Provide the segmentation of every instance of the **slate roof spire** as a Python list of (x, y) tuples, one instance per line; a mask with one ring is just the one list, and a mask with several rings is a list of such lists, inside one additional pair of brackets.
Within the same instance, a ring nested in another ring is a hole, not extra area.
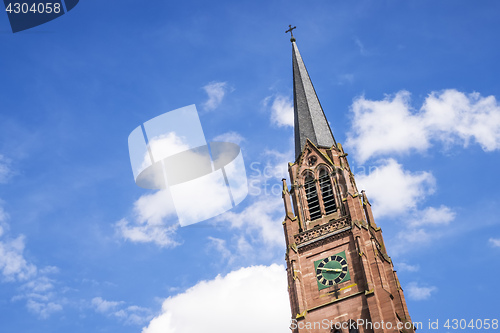
[(320, 103), (304, 63), (295, 42), (293, 34), (291, 39), (292, 45), (293, 80), (294, 106), (294, 121), (295, 143), (295, 158), (299, 157), (305, 144), (308, 139), (317, 146), (322, 147), (330, 147), (336, 144), (335, 140)]

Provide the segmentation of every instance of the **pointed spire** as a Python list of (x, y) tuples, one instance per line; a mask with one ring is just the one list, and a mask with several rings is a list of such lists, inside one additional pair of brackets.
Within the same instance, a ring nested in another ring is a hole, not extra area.
[[(293, 69), (294, 103), (294, 119), (295, 141), (295, 147), (296, 159), (301, 153), (307, 139), (308, 139), (317, 146), (326, 147), (330, 147), (336, 143), (310, 78), (304, 63), (295, 42), (293, 35), (291, 39), (292, 45)], [(290, 33), (292, 29), (290, 26)]]

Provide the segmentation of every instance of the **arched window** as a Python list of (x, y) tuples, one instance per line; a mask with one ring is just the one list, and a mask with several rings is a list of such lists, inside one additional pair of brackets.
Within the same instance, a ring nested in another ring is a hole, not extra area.
[(305, 179), (304, 186), (306, 196), (307, 204), (308, 204), (311, 221), (317, 219), (321, 217), (321, 213), (319, 204), (319, 200), (317, 191), (316, 184), (314, 177), (310, 174), (308, 174)]
[(325, 169), (320, 170), (319, 183), (323, 199), (323, 202), (325, 210), (325, 214), (328, 215), (338, 210), (336, 204), (333, 190), (331, 182), (330, 177)]

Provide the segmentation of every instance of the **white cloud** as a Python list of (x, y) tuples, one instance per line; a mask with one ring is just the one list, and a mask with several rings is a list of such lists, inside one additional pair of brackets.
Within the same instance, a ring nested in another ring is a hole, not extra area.
[[(218, 173), (214, 173), (178, 184), (167, 189), (141, 196), (134, 204), (134, 214), (130, 220), (124, 218), (116, 223), (115, 227), (119, 235), (125, 239), (134, 242), (152, 242), (163, 247), (174, 247), (181, 244), (175, 240), (176, 231), (178, 227), (202, 221), (225, 212), (232, 207), (228, 190), (222, 173), (219, 169)], [(246, 177), (243, 172), (242, 179), (231, 178), (235, 184), (244, 184), (246, 192)], [(193, 209), (193, 203), (203, 203), (202, 209)], [(235, 193), (239, 188), (232, 186), (233, 198), (239, 197)], [(227, 176), (233, 174), (229, 165), (226, 169)]]
[(223, 259), (230, 263), (235, 262), (237, 258), (243, 258), (247, 262), (261, 263), (266, 260), (275, 260), (278, 250), (284, 247), (282, 223), (285, 214), (282, 198), (281, 200), (282, 186), (281, 179), (287, 175), (287, 161), (292, 160), (293, 152), (282, 153), (267, 149), (263, 154), (266, 162), (254, 162), (250, 164), (249, 179), (249, 191), (251, 196), (246, 200), (250, 200), (245, 208), (241, 211), (229, 211), (217, 217), (215, 221), (219, 223), (229, 222), (234, 234), (230, 240), (226, 240), (223, 244), (219, 241), (215, 245), (215, 240), (209, 238), (211, 247), (218, 251)]
[(454, 90), (446, 90), (440, 93), (434, 92), (426, 99), (422, 109), (425, 126), (431, 131), (433, 135), (444, 142), (461, 143), (465, 146), (472, 140), (478, 143), (486, 151), (492, 151), (500, 148), (500, 108), (494, 96), (483, 97), (478, 93), (473, 93), (468, 95)]
[(245, 255), (245, 254), (252, 253), (253, 251), (252, 245), (251, 245), (243, 235), (242, 235), (238, 238), (237, 243), (237, 253)]
[(268, 195), (281, 196), (282, 186), (280, 181), (284, 178), (288, 178), (288, 163), (294, 160), (294, 151), (291, 150), (284, 153), (274, 150), (264, 150), (263, 157), (267, 160), (264, 162), (256, 161), (250, 164), (249, 179), (249, 194), (255, 196), (260, 196), (263, 194)]
[(432, 293), (438, 290), (437, 289), (437, 288), (433, 286), (426, 287), (420, 286), (415, 282), (413, 282), (409, 284), (407, 288), (405, 288), (405, 292), (407, 292), (409, 298), (416, 301), (429, 299), (430, 298)]
[(2, 155), (0, 153), (0, 184), (2, 183), (6, 183), (11, 176), (12, 175), (12, 171), (10, 168), (10, 160), (9, 160)]
[[(62, 311), (63, 307), (57, 299), (57, 296), (54, 291), (54, 280), (49, 278), (48, 275), (58, 272), (58, 268), (54, 266), (49, 266), (39, 269), (25, 257), (24, 252), (26, 245), (25, 236), (21, 234), (16, 237), (9, 236), (8, 215), (1, 205), (4, 201), (0, 200), (0, 281), (12, 284), (18, 283), (17, 289), (19, 293), (11, 298), (12, 303), (19, 300), (26, 300), (26, 308), (40, 318), (45, 319), (54, 313)], [(0, 183), (5, 182), (12, 173), (7, 165), (8, 161), (0, 154)]]
[(127, 240), (138, 243), (147, 243), (151, 242), (163, 247), (174, 247), (181, 244), (174, 240), (176, 225), (168, 226), (160, 226), (148, 224), (139, 225), (132, 223), (125, 219), (122, 219), (115, 224), (115, 228), (122, 237)]
[(363, 97), (356, 99), (353, 103), (351, 110), (353, 114), (352, 130), (348, 134), (346, 146), (354, 149), (356, 161), (363, 162), (372, 157), (394, 153), (406, 153), (413, 150), (422, 152), (430, 148), (432, 139), (448, 145), (455, 144), (461, 144), (465, 147), (472, 141), (476, 142), (486, 151), (492, 151), (500, 148), (500, 108), (494, 96), (483, 97), (478, 93), (467, 94), (451, 89), (440, 92), (432, 92), (425, 100), (419, 111), (414, 110), (410, 104), (410, 93), (406, 91), (401, 91), (392, 96), (386, 96), (384, 100), (378, 101), (367, 100)]
[(22, 287), (24, 290), (28, 290), (33, 293), (38, 293), (38, 294), (46, 292), (53, 289), (54, 287), (54, 280), (42, 275), (35, 278), (24, 284)]
[(51, 315), (56, 312), (62, 311), (62, 309), (63, 309), (61, 305), (53, 302), (43, 303), (45, 302), (38, 302), (31, 299), (30, 298), (27, 302), (26, 306), (27, 306), (28, 310), (38, 315), (41, 319), (45, 319), (49, 317)]
[(226, 240), (209, 236), (208, 239), (210, 242), (210, 246), (216, 249), (221, 255), (223, 259), (226, 259), (232, 257), (232, 255), (231, 251), (227, 248), (226, 244)]
[[(250, 200), (245, 208), (241, 212), (229, 211), (219, 216), (214, 220), (218, 223), (229, 222), (234, 234), (231, 239), (215, 246), (214, 240), (210, 240), (210, 245), (219, 252), (224, 260), (228, 260), (229, 264), (239, 258), (243, 258), (247, 262), (261, 263), (266, 260), (274, 260), (284, 246), (282, 223), (285, 214), (282, 198), (281, 200), (282, 186), (281, 179), (287, 176), (287, 162), (292, 160), (293, 152), (282, 153), (267, 149), (263, 154), (266, 162), (254, 162), (250, 164), (249, 183)], [(231, 255), (226, 255), (229, 250)]]
[(416, 208), (418, 202), (422, 201), (426, 196), (433, 193), (435, 189), (435, 179), (431, 173), (427, 172), (411, 172), (404, 169), (402, 165), (392, 158), (378, 161), (378, 165), (373, 171), (368, 174), (362, 174), (356, 175), (356, 181), (359, 189), (366, 189), (369, 199), (374, 203), (372, 207), (374, 213), (377, 217), (398, 215)]
[[(291, 151), (285, 154), (274, 151), (265, 151), (264, 155), (268, 160), (264, 163), (252, 163), (252, 184), (254, 191), (253, 195), (259, 195), (260, 200), (255, 201), (240, 213), (226, 211), (225, 202), (228, 201), (227, 187), (208, 179), (200, 179), (195, 188), (186, 190), (181, 188), (176, 192), (160, 191), (153, 194), (144, 195), (135, 202), (133, 218), (125, 218), (117, 222), (115, 226), (118, 236), (133, 242), (152, 242), (164, 247), (173, 247), (181, 244), (175, 238), (178, 225), (175, 215), (181, 212), (191, 220), (200, 221), (205, 220), (197, 218), (197, 211), (192, 209), (192, 202), (204, 202), (204, 214), (210, 209), (217, 209), (224, 208), (215, 221), (222, 222), (230, 222), (233, 229), (240, 229), (243, 233), (234, 238), (238, 244), (223, 244), (228, 249), (236, 249), (239, 255), (243, 254), (238, 249), (247, 249), (257, 243), (271, 247), (282, 246), (283, 242), (281, 222), (283, 217), (282, 201), (279, 197), (281, 193), (281, 180), (287, 173), (286, 164), (293, 154)], [(215, 244), (215, 239), (209, 239), (212, 246), (216, 249), (226, 258), (222, 244)], [(213, 189), (217, 187), (221, 189), (220, 193), (212, 190), (211, 195), (203, 195), (199, 188)], [(171, 197), (190, 198), (189, 201), (176, 201)], [(225, 139), (238, 136), (231, 132), (224, 135)], [(201, 195), (198, 201), (192, 194)], [(226, 168), (226, 173), (231, 174), (230, 169)], [(246, 178), (240, 182), (247, 183)], [(172, 186), (169, 191), (174, 191)], [(181, 189), (186, 193), (180, 193)], [(232, 260), (233, 256), (228, 259)], [(210, 214), (214, 216), (218, 214)]]
[(40, 269), (39, 268), (39, 273), (44, 275), (47, 274), (52, 274), (59, 273), (59, 268), (55, 266), (47, 266)]
[[(150, 149), (155, 161), (159, 161), (163, 159), (181, 152), (188, 150), (190, 147), (185, 138), (178, 135), (174, 132), (171, 132), (156, 136), (149, 140), (149, 145)], [(147, 151), (144, 159), (145, 166), (149, 166), (149, 153)]]
[(4, 239), (0, 241), (0, 271), (5, 281), (24, 281), (36, 275), (36, 267), (25, 259), (23, 254), (25, 246), (24, 236), (21, 235), (14, 239)]
[(162, 247), (174, 247), (180, 244), (175, 239), (175, 234), (178, 224), (168, 224), (167, 217), (174, 216), (176, 212), (170, 193), (166, 190), (161, 190), (151, 194), (147, 194), (140, 197), (134, 204), (134, 216), (132, 222), (125, 219), (119, 221), (114, 225), (120, 236), (129, 241), (143, 243), (152, 242)]
[(363, 162), (373, 156), (396, 152), (397, 153), (405, 152), (411, 149), (424, 150), (428, 148), (429, 144), (426, 132), (422, 126), (420, 118), (412, 115), (409, 103), (410, 95), (407, 91), (399, 91), (392, 99), (388, 96), (382, 101), (371, 101), (361, 97), (355, 100), (352, 106), (353, 118), (352, 130), (348, 134), (346, 146), (354, 148), (355, 157), (358, 161)]
[(169, 192), (165, 190), (161, 190), (154, 193), (141, 196), (134, 204), (134, 209), (138, 222), (142, 224), (147, 223), (151, 225), (163, 225), (163, 220), (167, 217), (175, 215), (175, 208), (173, 205)]
[(26, 306), (29, 311), (35, 314), (41, 319), (45, 319), (55, 313), (63, 310), (64, 298), (61, 298), (55, 288), (57, 281), (48, 277), (47, 274), (53, 274), (58, 272), (57, 268), (53, 266), (50, 266), (36, 271), (38, 272), (33, 276), (19, 288), (20, 293), (12, 298), (12, 301), (26, 300)]
[[(57, 295), (53, 292), (54, 286), (54, 280), (50, 279), (46, 274), (56, 273), (58, 269), (53, 266), (46, 267), (40, 270), (33, 264), (24, 257), (25, 242), (24, 234), (13, 239), (9, 238), (4, 238), (0, 240), (0, 272), (4, 282), (24, 282), (19, 289), (21, 293), (13, 297), (11, 301), (16, 301), (25, 299), (27, 309), (42, 319), (46, 319), (51, 315), (62, 310), (62, 305), (55, 299)], [(4, 229), (8, 229), (8, 225), (3, 220)], [(4, 213), (4, 217), (0, 216), (0, 223), (6, 216)], [(3, 236), (0, 232), (0, 237)], [(0, 207), (0, 213), (2, 212)]]
[(230, 222), (232, 227), (245, 230), (247, 234), (251, 234), (256, 233), (258, 236), (258, 240), (269, 246), (284, 246), (284, 241), (282, 225), (284, 214), (283, 202), (281, 198), (272, 196), (262, 196), (244, 209), (241, 213), (237, 213), (230, 211), (218, 217), (216, 220), (220, 222), (225, 221)]
[(186, 138), (178, 135), (174, 132), (169, 132), (150, 138), (147, 150), (145, 146), (143, 152), (139, 154), (139, 158), (135, 158), (135, 153), (131, 153), (131, 161), (135, 179), (138, 186), (150, 189), (159, 189), (165, 187), (165, 181), (163, 169), (154, 168), (152, 162), (164, 160), (164, 159), (187, 150), (191, 147), (187, 142)]
[(207, 333), (231, 333), (237, 331), (242, 333), (259, 332), (289, 332), (290, 317), (286, 273), (284, 266), (274, 264), (270, 266), (254, 266), (234, 271), (223, 277), (219, 276), (210, 281), (201, 281), (185, 292), (169, 298), (164, 301), (161, 314), (155, 318), (143, 329), (141, 333), (190, 333), (202, 330)]
[(490, 244), (494, 247), (500, 247), (500, 239), (490, 238), (489, 241)]
[(404, 224), (404, 227), (397, 234), (393, 248), (398, 253), (402, 253), (408, 250), (408, 248), (421, 244), (431, 244), (432, 241), (441, 237), (450, 230), (443, 228), (455, 219), (456, 213), (454, 212), (448, 207), (442, 205), (438, 208), (432, 207), (428, 207), (422, 210), (415, 209), (401, 216), (404, 220), (408, 220), (410, 222)]
[(265, 262), (275, 262), (281, 255), (285, 245), (283, 235), (282, 223), (284, 215), (284, 211), (282, 199), (278, 197), (268, 196), (264, 196), (252, 201), (242, 212), (237, 212), (229, 211), (217, 217), (214, 221), (219, 224), (224, 223), (229, 223), (228, 227), (232, 232), (232, 238), (223, 240), (211, 237), (208, 237), (208, 244), (210, 248), (219, 253), (219, 258), (229, 264), (236, 263), (243, 261), (249, 264), (253, 263), (258, 264)]
[[(440, 227), (445, 226), (455, 219), (456, 213), (450, 208), (446, 206), (420, 208), (419, 206), (430, 195), (435, 191), (435, 179), (430, 172), (411, 172), (405, 169), (394, 159), (378, 160), (378, 164), (370, 173), (356, 175), (358, 189), (366, 189), (367, 195), (372, 204), (372, 208), (375, 218), (386, 217), (395, 217), (406, 222), (399, 229), (391, 247), (398, 254), (405, 252), (409, 249), (408, 245), (428, 244), (431, 240), (441, 237), (445, 232)], [(433, 228), (432, 233), (428, 228)]]
[[(149, 142), (154, 160), (162, 159), (176, 153), (183, 152), (177, 156), (176, 162), (166, 162), (145, 176), (136, 181), (139, 186), (150, 188), (159, 188), (165, 185), (165, 177), (168, 181), (167, 189), (141, 196), (134, 204), (133, 217), (121, 219), (115, 225), (118, 234), (122, 237), (133, 242), (153, 242), (164, 247), (173, 247), (180, 244), (173, 239), (178, 226), (184, 226), (209, 219), (232, 208), (231, 197), (225, 180), (229, 182), (234, 203), (237, 204), (246, 197), (248, 192), (247, 181), (242, 157), (238, 147), (229, 149), (223, 154), (217, 154), (217, 159), (211, 162), (209, 152), (202, 150), (189, 150), (183, 139), (172, 132), (167, 135), (159, 136)], [(236, 132), (228, 132), (215, 139), (240, 142), (244, 139)], [(211, 173), (202, 174), (222, 161), (226, 164), (223, 171), (218, 169)], [(193, 202), (204, 203), (197, 208), (193, 206)], [(142, 181), (147, 184), (160, 185), (151, 187), (143, 185)], [(143, 161), (148, 160), (148, 152)]]
[(204, 104), (204, 108), (209, 111), (214, 109), (218, 107), (221, 103), (227, 91), (227, 82), (217, 82), (213, 81), (215, 82), (211, 82), (203, 87), (208, 96), (208, 100)]
[(120, 305), (124, 303), (123, 301), (109, 301), (105, 300), (100, 297), (96, 297), (92, 299), (91, 304), (95, 309), (98, 312), (103, 313), (107, 313), (114, 310)]
[(425, 244), (430, 243), (431, 239), (438, 236), (437, 233), (429, 234), (426, 229), (421, 228), (417, 229), (413, 228), (407, 228), (400, 231), (397, 235), (397, 242), (394, 248), (396, 253), (403, 252), (406, 248), (407, 250), (410, 244), (412, 246), (418, 244)]
[[(223, 213), (232, 208), (232, 204), (226, 184), (224, 176), (221, 170), (209, 174), (183, 183), (171, 188), (173, 198), (179, 219), (180, 225), (184, 226), (206, 220)], [(202, 203), (202, 209), (199, 207), (193, 207), (193, 203)], [(242, 181), (246, 183), (246, 178), (241, 181), (236, 181), (235, 184), (242, 184)], [(229, 168), (226, 168), (226, 174), (229, 174)]]
[(353, 74), (342, 74), (337, 76), (338, 82), (339, 85), (343, 85), (347, 83), (347, 84), (351, 84), (354, 82), (354, 78), (355, 78)]
[[(294, 127), (294, 111), (293, 104), (289, 97), (284, 96), (279, 94), (275, 96), (271, 105), (271, 123), (279, 127), (288, 127), (286, 126)], [(267, 105), (272, 97), (270, 96), (265, 99), (263, 103)]]
[(238, 133), (233, 131), (230, 132), (224, 133), (215, 137), (212, 141), (231, 142), (239, 145), (242, 142), (246, 140)]
[(96, 312), (110, 316), (115, 317), (122, 321), (126, 324), (135, 325), (142, 325), (148, 322), (152, 317), (151, 312), (149, 309), (133, 305), (131, 306), (125, 306), (125, 301), (108, 301), (100, 297), (96, 297), (91, 300), (91, 305)]
[(411, 226), (434, 225), (446, 225), (450, 222), (455, 219), (456, 213), (454, 212), (448, 207), (442, 205), (438, 208), (428, 207), (422, 211), (417, 212), (414, 217), (410, 222)]
[(402, 262), (400, 262), (396, 264), (397, 269), (401, 270), (399, 271), (415, 272), (419, 271), (420, 268), (419, 265), (412, 265)]
[[(4, 234), (8, 229), (9, 227), (6, 221), (8, 217), (8, 215), (5, 211), (1, 205), (0, 207), (0, 237), (4, 235)], [(2, 200), (0, 198), (0, 205), (2, 202)]]
[(361, 55), (365, 56), (369, 55), (369, 53), (366, 49), (364, 45), (359, 38), (356, 37), (354, 40), (355, 43), (358, 47), (359, 51)]

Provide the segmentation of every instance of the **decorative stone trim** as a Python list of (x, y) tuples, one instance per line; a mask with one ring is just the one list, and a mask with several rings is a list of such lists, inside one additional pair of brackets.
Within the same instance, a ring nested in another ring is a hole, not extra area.
[(351, 222), (349, 217), (345, 216), (339, 219), (332, 220), (325, 224), (319, 225), (309, 230), (304, 231), (299, 233), (294, 236), (295, 243), (299, 246), (304, 243), (318, 238), (324, 236), (334, 233), (334, 232), (351, 226)]
[(298, 246), (299, 253), (303, 253), (313, 249), (330, 243), (336, 240), (342, 239), (346, 236), (346, 232), (350, 232), (353, 227), (350, 226), (343, 229), (335, 231), (331, 233), (309, 241), (303, 243)]

